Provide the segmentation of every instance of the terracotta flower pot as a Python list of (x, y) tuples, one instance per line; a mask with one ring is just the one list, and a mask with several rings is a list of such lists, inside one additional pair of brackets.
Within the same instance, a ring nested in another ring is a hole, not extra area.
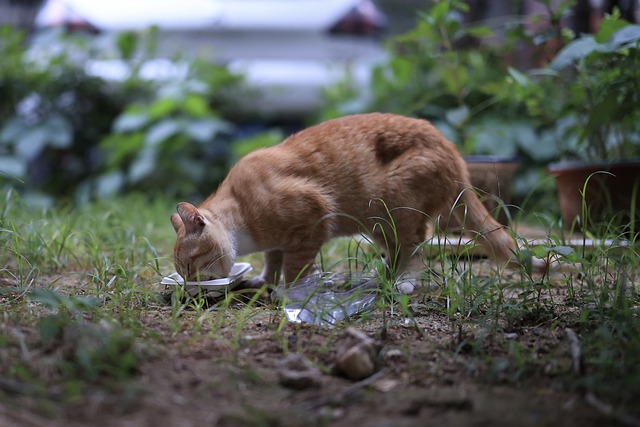
[(625, 224), (632, 220), (640, 220), (640, 160), (615, 163), (591, 163), (577, 162), (554, 164), (548, 168), (549, 173), (554, 176), (556, 181), (561, 215), (565, 225), (571, 227), (574, 223), (582, 226), (585, 222), (583, 215), (583, 208), (587, 216), (586, 224), (590, 226), (603, 222), (607, 224), (613, 220), (618, 225)]

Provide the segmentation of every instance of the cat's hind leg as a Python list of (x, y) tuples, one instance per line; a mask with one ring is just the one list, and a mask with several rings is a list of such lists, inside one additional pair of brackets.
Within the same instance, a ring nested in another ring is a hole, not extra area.
[(396, 276), (397, 278), (396, 285), (399, 292), (405, 294), (412, 294), (420, 281), (420, 277), (424, 268), (423, 257), (423, 251), (420, 247), (422, 240), (421, 242), (407, 245), (400, 247), (400, 257), (399, 268)]
[[(427, 227), (425, 223), (420, 223), (420, 225), (412, 227), (402, 227), (396, 226), (395, 234), (391, 235), (397, 238), (390, 238), (390, 234), (374, 233), (374, 239), (384, 254), (386, 254), (386, 263), (395, 273), (397, 289), (404, 294), (412, 294), (419, 281), (425, 266), (423, 262), (423, 251), (421, 247), (425, 239)], [(417, 221), (406, 221), (410, 224)], [(421, 220), (424, 218), (417, 218)]]

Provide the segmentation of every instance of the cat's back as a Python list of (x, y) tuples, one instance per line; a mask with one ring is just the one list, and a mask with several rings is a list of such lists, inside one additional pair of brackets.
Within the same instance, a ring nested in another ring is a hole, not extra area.
[(335, 145), (339, 145), (340, 149), (347, 150), (351, 147), (359, 148), (363, 146), (368, 148), (384, 146), (395, 146), (402, 145), (406, 148), (419, 145), (433, 147), (444, 144), (451, 145), (429, 121), (388, 113), (365, 113), (346, 116), (329, 120), (305, 129), (287, 138), (281, 145), (289, 149), (303, 149), (307, 147), (314, 150), (326, 148), (333, 149)]
[(341, 117), (312, 126), (292, 135), (276, 146), (254, 151), (240, 161), (231, 175), (244, 175), (235, 179), (242, 181), (249, 179), (263, 183), (276, 176), (300, 177), (337, 183), (342, 179), (352, 182), (360, 180), (385, 180), (385, 175), (397, 173), (400, 169), (406, 174), (410, 165), (414, 167), (413, 174), (433, 173), (439, 171), (450, 176), (458, 175), (461, 158), (453, 144), (444, 138), (438, 130), (427, 121), (388, 113), (369, 113)]
[(320, 162), (325, 167), (333, 166), (344, 169), (345, 165), (360, 165), (371, 168), (390, 166), (416, 156), (431, 164), (448, 165), (458, 164), (461, 158), (454, 144), (444, 138), (440, 133), (429, 121), (387, 113), (370, 113), (347, 116), (330, 120), (308, 128), (291, 136), (278, 146), (279, 155), (292, 155), (306, 163)]

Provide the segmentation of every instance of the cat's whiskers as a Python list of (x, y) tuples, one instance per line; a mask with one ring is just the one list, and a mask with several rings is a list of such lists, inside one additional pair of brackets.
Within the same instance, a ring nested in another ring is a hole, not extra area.
[(200, 280), (212, 280), (224, 278), (224, 277), (220, 275), (213, 272), (214, 267), (217, 262), (224, 258), (229, 254), (222, 254), (204, 266), (204, 268), (198, 271)]

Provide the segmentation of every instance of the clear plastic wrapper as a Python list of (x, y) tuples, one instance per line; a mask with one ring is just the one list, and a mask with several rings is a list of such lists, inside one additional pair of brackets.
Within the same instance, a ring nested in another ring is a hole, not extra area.
[(299, 323), (306, 323), (320, 325), (333, 325), (338, 322), (368, 309), (376, 299), (378, 286), (374, 278), (359, 274), (337, 273), (325, 273), (313, 275), (297, 280), (286, 286), (278, 286), (272, 296), (277, 301), (283, 303), (284, 311), (289, 321)]

